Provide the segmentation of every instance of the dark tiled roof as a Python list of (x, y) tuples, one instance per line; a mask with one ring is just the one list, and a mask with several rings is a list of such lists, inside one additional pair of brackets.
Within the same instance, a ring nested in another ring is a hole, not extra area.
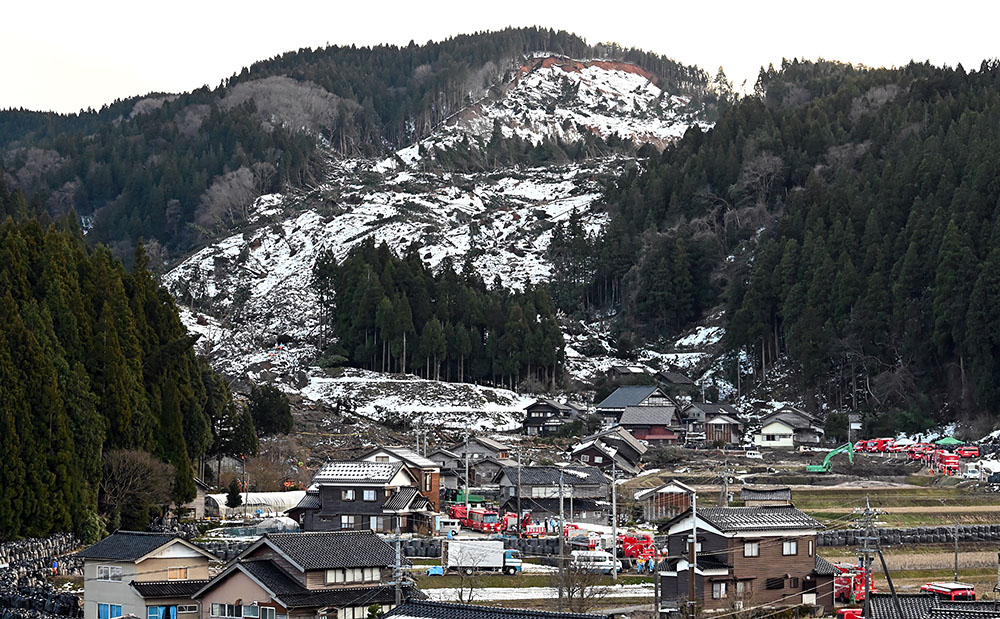
[(332, 461), (323, 465), (313, 479), (313, 483), (324, 484), (334, 484), (344, 482), (353, 483), (368, 482), (382, 484), (389, 483), (403, 466), (402, 462), (383, 463), (360, 461)]
[(410, 601), (391, 610), (386, 616), (401, 619), (553, 619), (607, 619), (611, 615), (569, 613), (542, 611), (512, 608), (498, 608), (474, 605), (424, 601)]
[(395, 557), (393, 548), (372, 531), (335, 531), (333, 532), (287, 533), (270, 533), (265, 535), (261, 541), (272, 545), (305, 570), (356, 567), (384, 567), (394, 564)]
[(210, 581), (206, 579), (200, 580), (182, 580), (160, 581), (131, 581), (130, 586), (137, 591), (140, 596), (146, 599), (157, 598), (167, 598), (190, 597)]
[[(521, 501), (522, 510), (529, 511), (559, 513), (559, 498), (534, 498), (522, 496)], [(572, 505), (574, 511), (610, 511), (611, 506), (600, 503), (595, 499), (583, 498), (573, 498)], [(508, 511), (517, 511), (517, 497), (512, 497), (503, 506)], [(571, 504), (569, 497), (563, 497), (564, 509), (568, 514)]]
[[(930, 609), (935, 605), (936, 595), (924, 593), (909, 594), (899, 593), (898, 597), (902, 611), (902, 619), (928, 619)], [(868, 601), (865, 605), (866, 612), (865, 619), (897, 619), (897, 615), (891, 594), (871, 592), (868, 597)]]
[(744, 501), (791, 501), (791, 491), (789, 487), (775, 488), (756, 488), (744, 486), (741, 490), (740, 498)]
[(765, 416), (761, 420), (762, 427), (773, 421), (779, 420), (786, 424), (794, 429), (820, 428), (820, 422), (816, 419), (804, 411), (793, 408), (783, 408)]
[(383, 505), (383, 510), (398, 511), (406, 509), (410, 503), (418, 493), (417, 489), (413, 487), (404, 487), (396, 491), (387, 499)]
[(989, 603), (991, 607), (980, 609), (968, 608), (936, 607), (931, 609), (927, 619), (995, 619), (1000, 617), (1000, 608), (992, 607), (992, 602)]
[(693, 380), (682, 374), (677, 372), (664, 370), (657, 373), (657, 375), (669, 383), (681, 385), (694, 385), (695, 383)]
[(675, 408), (671, 406), (630, 406), (625, 408), (619, 423), (621, 427), (636, 426), (655, 425), (668, 426), (672, 424), (674, 417)]
[(320, 509), (321, 505), (318, 493), (313, 493), (307, 492), (306, 494), (295, 507), (288, 511), (303, 509)]
[(659, 388), (655, 385), (644, 385), (640, 386), (626, 386), (620, 387), (596, 406), (597, 409), (623, 409), (629, 406), (634, 406), (639, 404), (647, 398)]
[[(560, 471), (562, 471), (563, 486), (607, 484), (608, 480), (598, 468), (587, 466), (560, 467), (554, 466), (522, 466), (520, 480), (521, 486), (533, 486), (537, 485), (552, 486), (558, 486), (560, 481)], [(505, 474), (509, 480), (516, 482), (518, 478), (518, 466), (503, 466), (499, 475)]]
[(418, 495), (414, 500), (410, 507), (411, 511), (419, 511), (427, 509), (431, 506), (427, 498), (422, 495)]
[(822, 524), (794, 507), (783, 505), (774, 506), (746, 507), (719, 507), (699, 509), (698, 516), (722, 531), (728, 532), (735, 531), (754, 531), (792, 529), (814, 529), (819, 530), (824, 528)]
[(694, 408), (704, 413), (706, 417), (719, 414), (734, 416), (738, 414), (737, 410), (732, 405), (723, 403), (711, 403), (695, 402), (690, 404), (688, 408)]
[(817, 575), (826, 576), (835, 576), (838, 571), (829, 561), (817, 554), (815, 557), (815, 564), (814, 571)]
[(175, 534), (151, 533), (128, 531), (117, 531), (111, 535), (91, 546), (77, 553), (77, 557), (96, 559), (101, 559), (123, 561), (134, 561), (150, 553), (177, 538)]
[[(289, 609), (296, 608), (327, 607), (367, 606), (373, 604), (395, 604), (395, 588), (391, 585), (378, 585), (380, 586), (359, 587), (319, 590), (311, 590), (303, 589), (298, 593), (288, 594), (277, 596), (281, 603)], [(403, 591), (404, 600), (422, 596), (413, 586), (404, 585)]]
[(277, 596), (284, 594), (302, 592), (302, 585), (286, 573), (271, 560), (251, 560), (249, 561), (240, 561), (237, 565), (251, 575), (273, 594)]
[(1000, 601), (996, 600), (974, 600), (962, 601), (938, 600), (934, 606), (942, 609), (987, 612), (991, 612), (1000, 611)]

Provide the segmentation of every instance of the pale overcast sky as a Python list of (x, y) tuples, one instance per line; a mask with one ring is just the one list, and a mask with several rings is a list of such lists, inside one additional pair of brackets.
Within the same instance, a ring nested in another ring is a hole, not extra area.
[(996, 0), (933, 2), (767, 0), (550, 2), (540, 1), (343, 1), (178, 0), (171, 2), (36, 0), (6, 3), (0, 27), (0, 52), (4, 69), (0, 106), (69, 112), (148, 92), (181, 92), (207, 85), (212, 86), (255, 61), (298, 48), (335, 44), (420, 43), (479, 30), (536, 25), (575, 32), (591, 42), (612, 41), (661, 53), (685, 63), (699, 65), (713, 75), (721, 64), (737, 87), (746, 79), (751, 88), (760, 66), (789, 57), (834, 59), (875, 66), (901, 65), (912, 59), (977, 68), (982, 60), (1000, 55), (997, 39), (1000, 5)]

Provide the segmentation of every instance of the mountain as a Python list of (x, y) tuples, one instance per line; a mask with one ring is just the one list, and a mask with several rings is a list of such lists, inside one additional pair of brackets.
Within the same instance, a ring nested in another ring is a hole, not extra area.
[[(309, 384), (326, 376), (313, 362), (324, 356), (324, 307), (314, 283), (316, 262), (326, 258), (341, 262), (364, 245), (384, 243), (399, 256), (412, 251), (433, 271), (469, 269), (479, 279), (502, 288), (522, 290), (552, 279), (551, 239), (567, 226), (597, 235), (610, 219), (601, 202), (605, 182), (636, 164), (635, 151), (663, 147), (693, 125), (708, 127), (703, 108), (656, 85), (657, 78), (636, 65), (619, 61), (590, 61), (543, 55), (530, 57), (508, 81), (490, 88), (491, 94), (450, 117), (426, 138), (385, 158), (330, 160), (325, 178), (311, 188), (259, 197), (247, 210), (244, 230), (206, 246), (170, 270), (163, 281), (186, 310), (182, 316), (192, 329), (204, 334), (203, 344), (217, 369), (233, 377), (279, 376), (290, 389), (310, 393)], [(553, 155), (532, 166), (503, 164), (487, 167), (501, 144), (529, 150), (556, 145), (564, 154), (587, 144), (600, 146), (598, 154)], [(468, 172), (441, 168), (461, 157), (482, 169)], [(509, 412), (520, 400), (507, 398)], [(450, 319), (438, 310), (437, 314), (447, 326)], [(629, 148), (609, 146), (615, 141)]]
[[(38, 198), (52, 215), (74, 210), (82, 217), (91, 239), (109, 244), (127, 256), (140, 238), (145, 239), (154, 258), (171, 257), (207, 242), (245, 223), (244, 206), (257, 196), (322, 182), (328, 157), (373, 157), (393, 152), (431, 134), (443, 121), (487, 94), (491, 86), (509, 82), (529, 53), (544, 52), (574, 56), (621, 58), (641, 67), (674, 94), (692, 98), (698, 106), (712, 106), (716, 96), (708, 90), (708, 76), (702, 71), (653, 54), (606, 45), (590, 45), (575, 35), (535, 27), (464, 35), (422, 45), (304, 49), (253, 64), (213, 88), (205, 87), (189, 93), (153, 93), (69, 116), (12, 109), (0, 112), (0, 165), (11, 184)], [(527, 153), (511, 153), (510, 161), (520, 163)]]

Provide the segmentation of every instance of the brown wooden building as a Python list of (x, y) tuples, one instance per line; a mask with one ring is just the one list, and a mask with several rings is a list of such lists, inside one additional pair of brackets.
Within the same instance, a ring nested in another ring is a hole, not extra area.
[(691, 496), (694, 491), (691, 487), (675, 480), (671, 481), (658, 487), (641, 490), (635, 493), (634, 498), (642, 507), (644, 519), (649, 522), (661, 521), (667, 519), (671, 519), (689, 510), (691, 506)]
[[(811, 604), (819, 606), (826, 615), (833, 611), (832, 585), (827, 598), (826, 581), (833, 578), (817, 567), (822, 564), (816, 555), (816, 533), (824, 527), (820, 523), (792, 506), (770, 506), (766, 507), (716, 507), (697, 510), (698, 561), (694, 571), (697, 602), (706, 611), (765, 605), (784, 606)], [(662, 590), (662, 610), (677, 610), (688, 602), (690, 567), (688, 541), (692, 527), (692, 514), (689, 510), (663, 525), (668, 537), (668, 559), (659, 566)]]

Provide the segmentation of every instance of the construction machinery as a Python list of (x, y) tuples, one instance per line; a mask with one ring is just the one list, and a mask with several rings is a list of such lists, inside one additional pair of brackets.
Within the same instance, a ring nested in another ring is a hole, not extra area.
[(854, 447), (853, 443), (847, 443), (830, 451), (824, 460), (822, 464), (808, 465), (805, 472), (814, 473), (829, 473), (832, 468), (832, 459), (839, 454), (846, 452), (851, 463), (853, 463)]

